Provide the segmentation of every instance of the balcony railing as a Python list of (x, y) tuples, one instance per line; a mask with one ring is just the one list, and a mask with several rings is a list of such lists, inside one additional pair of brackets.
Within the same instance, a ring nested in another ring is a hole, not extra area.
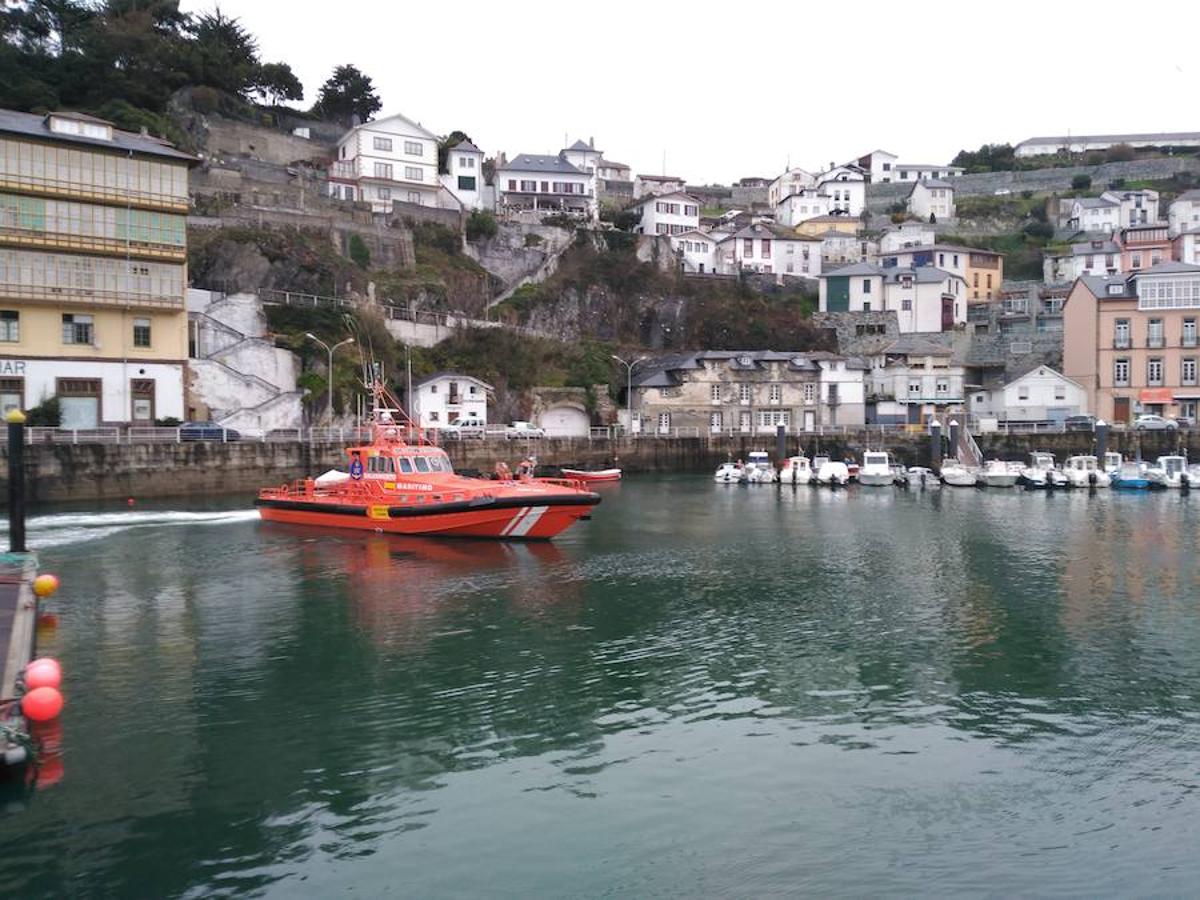
[(0, 243), (32, 249), (85, 252), (182, 262), (188, 257), (185, 246), (166, 243), (154, 243), (139, 241), (127, 241), (117, 238), (69, 234), (5, 227), (0, 227)]
[(1194, 348), (1198, 346), (1197, 336), (1193, 334), (1193, 335), (1184, 334), (1181, 340), (1181, 346), (1185, 348)]
[(1113, 347), (1116, 349), (1129, 349), (1131, 345), (1131, 341), (1128, 335), (1119, 335), (1114, 337), (1113, 342)]
[(46, 177), (22, 175), (17, 173), (0, 171), (0, 190), (10, 190), (22, 193), (98, 202), (103, 204), (129, 206), (187, 213), (189, 206), (189, 200), (186, 194), (180, 196), (106, 186), (85, 184), (78, 181), (62, 180)]
[(1164, 336), (1152, 336), (1147, 336), (1146, 345), (1149, 348), (1161, 348), (1165, 347), (1165, 340)]
[(0, 298), (46, 303), (64, 304), (75, 303), (79, 304), (136, 308), (182, 310), (185, 306), (185, 299), (182, 289), (179, 296), (154, 296), (123, 291), (70, 287), (50, 287), (0, 282)]

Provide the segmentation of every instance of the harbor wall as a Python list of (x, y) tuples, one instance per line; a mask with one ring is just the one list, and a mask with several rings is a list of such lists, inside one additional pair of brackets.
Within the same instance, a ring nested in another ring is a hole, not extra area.
[[(340, 444), (299, 442), (242, 442), (225, 444), (198, 442), (178, 444), (31, 444), (25, 449), (30, 502), (82, 501), (253, 492), (265, 485), (280, 484), (343, 465), (344, 449)], [(461, 441), (445, 447), (457, 468), (490, 472), (499, 459), (514, 467), (526, 452), (536, 452), (540, 464), (603, 467), (618, 465), (628, 473), (708, 472), (727, 459), (745, 458), (752, 449), (764, 449), (775, 455), (773, 436), (721, 436), (685, 438), (547, 439), (528, 445), (504, 441)], [(926, 435), (865, 430), (833, 435), (787, 435), (787, 452), (858, 458), (864, 449), (887, 449), (904, 465), (929, 465), (929, 440)], [(1053, 452), (1060, 461), (1073, 453), (1093, 453), (1093, 436), (1086, 433), (1062, 434), (993, 434), (976, 436), (986, 457), (1022, 459), (1033, 449)], [(1139, 453), (1148, 460), (1169, 452), (1187, 452), (1190, 458), (1200, 459), (1200, 430), (1181, 433), (1110, 433), (1109, 448), (1132, 458)], [(7, 465), (0, 465), (0, 483), (6, 479)], [(7, 446), (0, 443), (0, 455), (7, 456)], [(8, 496), (5, 484), (0, 498)]]

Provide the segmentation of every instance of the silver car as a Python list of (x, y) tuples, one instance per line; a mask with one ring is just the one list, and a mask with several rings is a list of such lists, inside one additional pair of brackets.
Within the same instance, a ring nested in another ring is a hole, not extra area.
[(1179, 426), (1178, 421), (1154, 414), (1144, 414), (1138, 416), (1133, 425), (1134, 430), (1177, 430)]

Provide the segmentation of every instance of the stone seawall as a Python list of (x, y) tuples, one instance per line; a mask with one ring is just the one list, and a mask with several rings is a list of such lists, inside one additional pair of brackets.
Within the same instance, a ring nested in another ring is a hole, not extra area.
[[(26, 448), (30, 500), (34, 502), (81, 501), (255, 492), (260, 486), (285, 483), (344, 464), (343, 447), (335, 444), (242, 442), (229, 444), (209, 443), (108, 445), (35, 444)], [(577, 439), (548, 439), (529, 446), (505, 441), (462, 441), (445, 447), (457, 468), (490, 471), (500, 459), (515, 467), (525, 452), (535, 452), (541, 464), (592, 467), (619, 465), (628, 473), (711, 472), (722, 460), (744, 458), (753, 449), (763, 449), (775, 455), (773, 435), (599, 440)], [(891, 451), (898, 462), (908, 465), (928, 465), (929, 441), (927, 435), (867, 430), (839, 434), (787, 436), (787, 452), (857, 458), (864, 449), (882, 448)], [(1091, 434), (981, 435), (976, 437), (985, 455), (1021, 459), (1032, 449), (1051, 451), (1061, 460), (1070, 454), (1092, 452), (1092, 435)], [(1184, 449), (1192, 459), (1200, 459), (1200, 431), (1183, 434), (1122, 432), (1110, 434), (1110, 448), (1131, 457), (1139, 451), (1147, 459)], [(0, 483), (6, 479), (7, 447), (0, 445)], [(0, 497), (8, 496), (4, 485)]]

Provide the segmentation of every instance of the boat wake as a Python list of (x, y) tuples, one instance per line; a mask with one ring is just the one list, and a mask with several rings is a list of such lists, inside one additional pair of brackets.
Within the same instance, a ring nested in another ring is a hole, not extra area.
[[(259, 517), (256, 509), (197, 512), (164, 510), (158, 511), (119, 511), (100, 513), (67, 513), (33, 516), (27, 520), (27, 543), (31, 549), (36, 550), (99, 539), (133, 529), (187, 525), (211, 525), (232, 524), (255, 520)], [(0, 535), (7, 535), (8, 527), (6, 520), (0, 526)]]

